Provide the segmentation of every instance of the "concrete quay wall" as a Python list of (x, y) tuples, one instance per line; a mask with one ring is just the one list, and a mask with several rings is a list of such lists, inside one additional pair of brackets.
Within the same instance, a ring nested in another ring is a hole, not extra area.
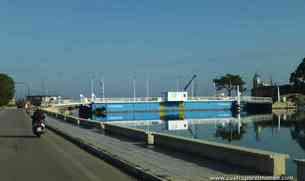
[(147, 135), (145, 131), (138, 129), (124, 127), (116, 125), (106, 123), (105, 125), (104, 123), (104, 129), (105, 133), (112, 134), (125, 137), (125, 138), (132, 139), (137, 141), (141, 141), (145, 142), (146, 140), (146, 135)]
[(143, 130), (125, 127), (108, 123), (98, 123), (94, 121), (88, 120), (81, 120), (77, 118), (73, 117), (67, 117), (49, 112), (46, 113), (53, 117), (64, 120), (71, 123), (76, 123), (81, 124), (87, 122), (89, 122), (85, 124), (90, 124), (95, 127), (104, 129), (105, 133), (121, 136), (125, 138), (134, 140), (138, 141), (142, 141), (155, 146), (177, 151), (181, 152), (211, 159), (221, 161), (225, 163), (256, 170), (259, 174), (268, 175), (278, 176), (285, 175), (286, 171), (286, 161), (289, 157), (288, 155), (254, 149), (251, 149), (238, 146), (235, 146), (206, 141), (189, 139), (181, 137), (158, 133), (148, 133)]
[(254, 149), (252, 149), (224, 144), (199, 140), (193, 140), (181, 137), (173, 136), (164, 134), (154, 133), (154, 145), (186, 153), (224, 162), (230, 164), (246, 168), (255, 169), (258, 173), (277, 176), (285, 175), (286, 171), (286, 160), (290, 157), (287, 155), (270, 152)]

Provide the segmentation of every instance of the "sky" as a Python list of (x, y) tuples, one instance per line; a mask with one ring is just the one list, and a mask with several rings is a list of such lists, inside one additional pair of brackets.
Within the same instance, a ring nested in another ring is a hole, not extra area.
[[(247, 83), (248, 90), (252, 88), (251, 80), (256, 71), (269, 81), (270, 77), (275, 81), (281, 83), (287, 83), (290, 75), (305, 56), (304, 47), (305, 33), (305, 1), (299, 0), (292, 1), (284, 0), (236, 0), (232, 1), (206, 0), (194, 0), (190, 1), (174, 0), (66, 0), (0, 0), (0, 72), (8, 73), (18, 82), (26, 82), (30, 85), (32, 94), (45, 93), (76, 97), (80, 94), (90, 95), (90, 79), (100, 80), (104, 78), (105, 86), (105, 95), (109, 97), (123, 96), (127, 97), (132, 95), (132, 79), (136, 80), (136, 96), (146, 96), (146, 83), (149, 79), (149, 95), (159, 96), (162, 91), (175, 90), (179, 81), (180, 87), (184, 86), (194, 73), (198, 75), (196, 81), (198, 95), (213, 95), (213, 89), (212, 80), (227, 73), (240, 74)], [(20, 97), (25, 94), (22, 85), (16, 85), (17, 93)], [(96, 85), (96, 94), (100, 96), (100, 88)]]

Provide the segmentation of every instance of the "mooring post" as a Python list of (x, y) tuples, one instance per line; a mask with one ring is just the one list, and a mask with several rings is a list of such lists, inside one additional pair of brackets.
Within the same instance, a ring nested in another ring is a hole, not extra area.
[(154, 145), (154, 136), (151, 132), (147, 132), (146, 134), (147, 138), (146, 137), (147, 141), (146, 139), (147, 142), (147, 145)]
[(80, 119), (78, 117), (76, 120), (76, 123), (79, 127), (80, 123)]
[(300, 159), (302, 160), (298, 159), (295, 159), (297, 160), (294, 160), (297, 165), (297, 180), (300, 181), (304, 181), (305, 179), (305, 159)]

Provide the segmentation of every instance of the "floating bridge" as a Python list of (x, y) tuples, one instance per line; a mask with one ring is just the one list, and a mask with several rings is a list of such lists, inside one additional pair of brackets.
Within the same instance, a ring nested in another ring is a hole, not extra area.
[(240, 107), (242, 112), (243, 111), (250, 113), (268, 113), (272, 112), (272, 98), (243, 96), (239, 97), (187, 97), (187, 92), (173, 92), (174, 95), (169, 95), (168, 92), (166, 96), (160, 97), (146, 97), (112, 98), (95, 98), (94, 101), (86, 101), (82, 100), (78, 101), (71, 101), (61, 102), (51, 105), (56, 109), (79, 108), (79, 116), (87, 119), (102, 120), (105, 114), (116, 113), (145, 112), (156, 112), (160, 113), (160, 117), (163, 117), (166, 112), (177, 112), (181, 113), (191, 111), (202, 111), (207, 112), (212, 111), (232, 111), (233, 114), (238, 113)]

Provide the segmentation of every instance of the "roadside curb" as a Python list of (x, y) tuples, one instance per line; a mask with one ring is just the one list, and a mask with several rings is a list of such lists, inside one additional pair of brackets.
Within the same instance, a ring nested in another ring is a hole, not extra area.
[(107, 151), (100, 148), (87, 142), (82, 139), (74, 137), (56, 128), (49, 125), (46, 125), (47, 129), (51, 130), (51, 131), (69, 141), (74, 144), (80, 148), (97, 157), (120, 169), (125, 172), (133, 176), (137, 179), (151, 181), (168, 181), (171, 179), (166, 179), (159, 176), (157, 176), (142, 168), (127, 161), (122, 159), (119, 157), (108, 152)]

